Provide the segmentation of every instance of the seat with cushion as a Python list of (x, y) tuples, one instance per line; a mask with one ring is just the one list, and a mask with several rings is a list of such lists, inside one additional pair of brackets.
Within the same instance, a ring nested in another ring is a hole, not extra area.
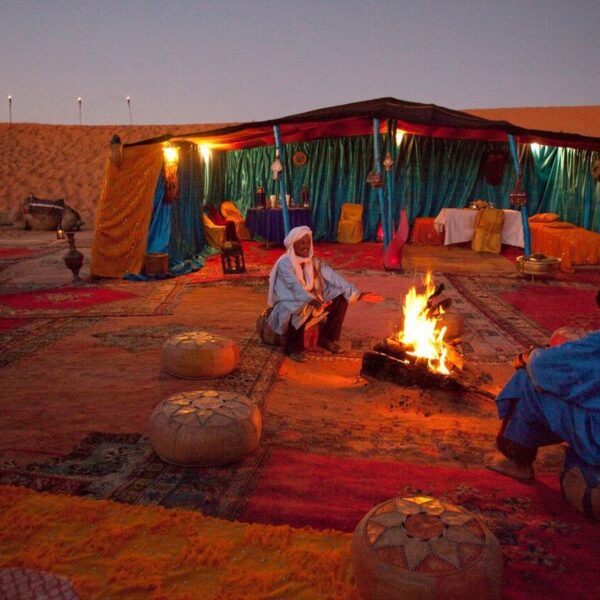
[(224, 200), (220, 206), (220, 212), (223, 218), (227, 221), (234, 221), (237, 237), (241, 240), (251, 240), (251, 235), (245, 224), (245, 219), (235, 204), (228, 200)]
[(362, 222), (363, 206), (359, 204), (344, 203), (341, 208), (341, 213), (338, 225), (337, 241), (341, 243), (358, 243), (362, 241), (363, 237), (363, 226)]
[(203, 217), (204, 232), (207, 243), (211, 246), (217, 249), (221, 249), (226, 240), (226, 225), (218, 225), (204, 212)]
[(472, 250), (479, 252), (485, 252), (500, 253), (502, 242), (502, 232), (505, 214), (501, 209), (486, 208), (478, 211), (475, 222), (475, 228), (472, 240)]

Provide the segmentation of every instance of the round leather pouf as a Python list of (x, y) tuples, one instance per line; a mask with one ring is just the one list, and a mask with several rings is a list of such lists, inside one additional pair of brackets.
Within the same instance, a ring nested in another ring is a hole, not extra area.
[(567, 501), (579, 512), (595, 520), (600, 520), (600, 466), (594, 466), (584, 462), (572, 449), (568, 448), (565, 455), (565, 460), (560, 479), (562, 492)]
[(498, 541), (476, 516), (457, 506), (429, 497), (398, 497), (373, 507), (357, 525), (352, 538), (352, 559), (356, 581), (363, 598), (387, 600), (407, 598), (450, 600), (467, 599), (487, 600), (499, 598), (503, 570), (501, 549)]
[(176, 394), (162, 401), (154, 410), (149, 421), (149, 438), (152, 446), (157, 455), (166, 462), (182, 466), (216, 466), (238, 461), (257, 447), (260, 439), (262, 424), (260, 411), (248, 397), (232, 392), (209, 390), (203, 390)]
[(181, 333), (172, 337), (165, 342), (162, 351), (162, 367), (168, 373), (177, 377), (193, 379), (198, 378), (213, 378), (225, 375), (234, 370), (239, 361), (240, 353), (237, 344), (231, 339), (220, 335), (202, 331)]

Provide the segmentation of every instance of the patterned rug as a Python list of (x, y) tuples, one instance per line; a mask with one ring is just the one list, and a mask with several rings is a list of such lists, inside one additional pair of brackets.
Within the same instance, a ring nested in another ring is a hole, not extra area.
[(600, 327), (600, 314), (594, 300), (598, 288), (592, 284), (549, 280), (542, 284), (526, 280), (522, 278), (454, 275), (446, 275), (452, 285), (469, 303), (475, 307), (487, 318), (494, 328), (502, 332), (512, 340), (525, 347), (546, 345), (553, 330), (561, 326), (595, 329)]
[(0, 294), (0, 318), (47, 318), (55, 316), (65, 317), (118, 316), (148, 316), (166, 314), (172, 314), (185, 289), (186, 283), (179, 278), (164, 281), (131, 283), (122, 281), (111, 282), (105, 285), (83, 285), (75, 287), (60, 287), (48, 289), (31, 289), (26, 286), (6, 286), (7, 293)]
[(430, 496), (449, 501), (479, 515), (501, 543), (504, 559), (504, 583), (501, 597), (509, 599), (540, 598), (557, 600), (565, 598), (590, 598), (589, 591), (600, 587), (600, 572), (597, 568), (597, 558), (600, 548), (596, 525), (572, 509), (561, 496), (557, 474), (543, 475), (533, 484), (524, 484), (485, 470), (429, 467), (402, 462), (391, 462), (335, 457), (277, 449), (272, 452), (256, 484), (254, 492), (240, 518), (245, 521), (339, 530), (351, 532), (362, 517), (373, 506), (395, 496)]
[[(39, 491), (108, 499), (133, 504), (153, 504), (169, 507), (178, 507), (201, 511), (205, 514), (231, 519), (237, 515), (251, 489), (257, 473), (268, 451), (264, 445), (243, 461), (230, 466), (210, 468), (183, 468), (165, 463), (154, 454), (147, 437), (137, 434), (116, 434), (95, 432), (90, 434), (68, 455), (45, 462), (29, 464), (25, 469), (6, 468), (0, 471), (0, 484), (26, 486)], [(242, 339), (238, 369), (228, 375), (203, 381), (183, 380), (163, 375), (163, 389), (173, 393), (201, 388), (236, 391), (249, 396), (261, 409), (275, 380), (284, 355), (279, 349), (264, 345), (255, 334)], [(150, 339), (143, 345), (163, 343), (156, 330), (150, 332), (143, 328), (130, 328), (118, 337), (99, 337), (101, 342), (111, 345), (116, 344), (133, 352), (145, 335)]]

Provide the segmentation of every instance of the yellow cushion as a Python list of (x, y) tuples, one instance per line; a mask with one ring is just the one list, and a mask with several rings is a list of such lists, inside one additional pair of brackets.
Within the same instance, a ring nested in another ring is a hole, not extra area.
[(235, 204), (232, 201), (226, 200), (221, 203), (220, 208), (221, 215), (227, 220), (234, 221), (235, 223), (237, 237), (241, 240), (251, 240), (251, 235), (245, 224), (245, 219)]
[(217, 225), (205, 214), (203, 214), (204, 235), (208, 244), (213, 247), (219, 249), (223, 246), (225, 239), (226, 227)]
[(538, 213), (528, 218), (529, 222), (546, 223), (557, 221), (560, 219), (559, 215), (554, 213)]
[(577, 228), (576, 227), (576, 225), (566, 222), (561, 221), (557, 221), (555, 222), (551, 222), (546, 224), (546, 228), (565, 229)]
[(472, 250), (479, 252), (487, 252), (500, 253), (501, 249), (501, 243), (502, 231), (504, 220), (504, 211), (500, 209), (495, 209), (487, 208), (479, 211), (476, 218), (474, 234), (472, 240)]
[(363, 237), (363, 228), (362, 219), (363, 207), (359, 204), (343, 203), (340, 218), (338, 225), (338, 242), (343, 243), (358, 243), (362, 241)]

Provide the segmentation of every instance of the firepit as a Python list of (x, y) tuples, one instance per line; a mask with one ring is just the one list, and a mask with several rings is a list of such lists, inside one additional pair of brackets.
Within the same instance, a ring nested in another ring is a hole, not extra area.
[(363, 354), (361, 374), (407, 386), (434, 387), (449, 390), (463, 390), (467, 387), (456, 374), (463, 370), (464, 360), (451, 341), (445, 341), (446, 327), (438, 327), (452, 300), (442, 298), (443, 284), (436, 288), (429, 272), (426, 279), (424, 292), (418, 293), (416, 287), (412, 287), (406, 295), (403, 304), (402, 328), (398, 333), (385, 339)]

